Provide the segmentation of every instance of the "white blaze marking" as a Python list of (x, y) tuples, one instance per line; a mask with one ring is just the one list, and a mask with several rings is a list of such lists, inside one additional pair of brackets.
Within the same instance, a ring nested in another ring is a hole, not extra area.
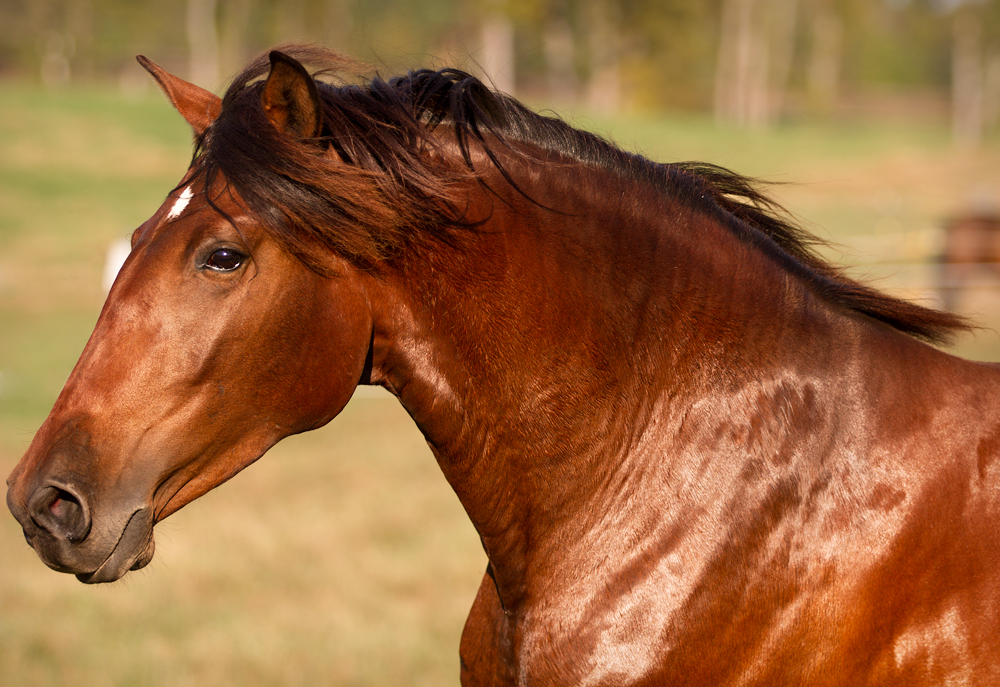
[(193, 195), (190, 186), (184, 189), (167, 215), (166, 220), (172, 220), (179, 217), (188, 204)]

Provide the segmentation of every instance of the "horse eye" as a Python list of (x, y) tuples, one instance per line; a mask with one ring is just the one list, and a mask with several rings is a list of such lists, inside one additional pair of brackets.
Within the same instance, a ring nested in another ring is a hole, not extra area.
[(238, 268), (243, 262), (245, 256), (231, 249), (218, 249), (211, 254), (205, 263), (205, 266), (211, 269), (219, 271), (232, 271)]

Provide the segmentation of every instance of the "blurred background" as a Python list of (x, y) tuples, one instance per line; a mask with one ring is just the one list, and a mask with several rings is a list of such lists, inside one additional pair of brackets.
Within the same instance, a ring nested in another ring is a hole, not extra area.
[[(89, 335), (104, 299), (100, 278), (108, 248), (147, 218), (181, 177), (190, 157), (190, 132), (132, 59), (137, 52), (217, 93), (248, 58), (275, 43), (316, 41), (363, 58), (384, 74), (415, 67), (455, 65), (475, 71), (506, 91), (659, 161), (704, 160), (776, 182), (772, 193), (811, 231), (831, 243), (827, 256), (894, 293), (965, 313), (982, 326), (950, 350), (983, 360), (1000, 360), (1000, 136), (1000, 0), (0, 0), (0, 476), (9, 473), (46, 415)], [(149, 567), (114, 584), (91, 589), (45, 568), (24, 542), (13, 518), (0, 513), (0, 685), (309, 685), (458, 684), (458, 638), (486, 562), (476, 536), (411, 422), (392, 399), (370, 392), (354, 398), (342, 416), (320, 431), (285, 441), (245, 473), (157, 526), (157, 556)]]

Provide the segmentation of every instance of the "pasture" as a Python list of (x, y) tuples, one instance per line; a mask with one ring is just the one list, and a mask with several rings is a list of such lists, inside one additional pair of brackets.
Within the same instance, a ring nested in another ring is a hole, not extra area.
[[(0, 515), (0, 685), (161, 685), (458, 684), (458, 637), (486, 562), (475, 533), (407, 415), (386, 395), (366, 392), (324, 430), (287, 440), (234, 480), (157, 526), (157, 556), (149, 567), (114, 584), (93, 588), (48, 570), (26, 546), (12, 517)], [(103, 301), (99, 280), (106, 246), (147, 219), (184, 172), (190, 152), (188, 127), (156, 91), (127, 97), (110, 90), (50, 92), (0, 84), (0, 473), (7, 475), (40, 425), (88, 336)], [(819, 236), (839, 243), (840, 261), (876, 277), (888, 291), (929, 298), (932, 273), (925, 260), (939, 249), (941, 221), (979, 196), (1000, 193), (1000, 148), (993, 141), (977, 152), (953, 148), (946, 127), (912, 122), (788, 125), (767, 133), (720, 130), (708, 119), (691, 116), (602, 119), (570, 115), (577, 124), (605, 133), (623, 146), (662, 161), (700, 159), (780, 182), (774, 195)], [(986, 290), (963, 299), (961, 306), (987, 328), (960, 341), (954, 351), (982, 359), (1000, 359), (998, 291)]]

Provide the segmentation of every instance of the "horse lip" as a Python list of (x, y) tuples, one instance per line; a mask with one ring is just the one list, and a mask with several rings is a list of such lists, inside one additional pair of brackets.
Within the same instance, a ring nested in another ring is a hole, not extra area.
[(105, 560), (94, 572), (75, 574), (78, 580), (86, 584), (106, 583), (117, 580), (130, 570), (138, 569), (148, 564), (152, 557), (155, 547), (152, 535), (152, 516), (150, 508), (140, 508), (131, 515), (114, 547)]

